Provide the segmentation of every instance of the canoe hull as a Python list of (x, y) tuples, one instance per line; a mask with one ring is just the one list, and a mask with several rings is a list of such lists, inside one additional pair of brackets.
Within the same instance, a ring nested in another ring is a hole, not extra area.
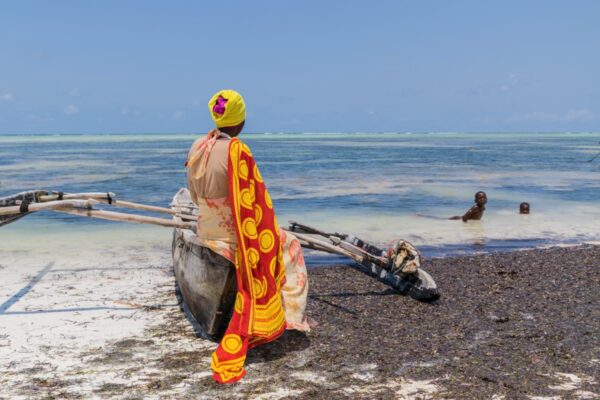
[[(217, 337), (222, 334), (230, 318), (237, 290), (237, 286), (234, 266), (230, 261), (208, 249), (199, 245), (195, 233), (189, 229), (175, 229), (172, 248), (174, 272), (176, 280), (185, 304), (193, 317), (198, 323), (206, 335), (210, 337)], [(180, 189), (173, 199), (172, 207), (190, 214), (197, 212), (187, 189)], [(179, 219), (176, 215), (173, 219)]]

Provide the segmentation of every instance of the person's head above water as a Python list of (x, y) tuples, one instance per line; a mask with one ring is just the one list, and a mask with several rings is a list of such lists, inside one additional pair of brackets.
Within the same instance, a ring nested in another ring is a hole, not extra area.
[(475, 194), (475, 203), (480, 207), (486, 204), (487, 202), (487, 196), (485, 192), (481, 191), (480, 191)]
[(530, 212), (530, 207), (529, 203), (525, 202), (524, 202), (520, 204), (519, 209), (519, 213), (522, 214), (529, 214)]
[(214, 122), (219, 130), (232, 136), (236, 136), (242, 131), (245, 121), (246, 116), (245, 103), (243, 97), (237, 92), (233, 90), (221, 90), (211, 97), (208, 103), (209, 111)]

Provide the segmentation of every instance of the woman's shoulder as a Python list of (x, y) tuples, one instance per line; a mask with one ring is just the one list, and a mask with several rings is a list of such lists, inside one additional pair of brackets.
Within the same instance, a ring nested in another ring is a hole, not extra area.
[(192, 149), (197, 148), (200, 144), (203, 139), (203, 137), (198, 137), (198, 138), (194, 140), (193, 144), (191, 146)]
[(196, 139), (190, 147), (190, 148), (188, 152), (188, 159), (194, 154), (195, 154), (203, 138), (204, 137), (200, 137)]

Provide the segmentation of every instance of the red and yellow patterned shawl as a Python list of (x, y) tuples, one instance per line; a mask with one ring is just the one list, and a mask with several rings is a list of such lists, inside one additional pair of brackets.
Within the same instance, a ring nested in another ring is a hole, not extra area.
[(213, 378), (220, 383), (231, 383), (240, 380), (245, 374), (244, 366), (247, 350), (256, 346), (276, 339), (285, 331), (286, 323), (281, 294), (281, 289), (285, 281), (285, 271), (278, 227), (272, 203), (257, 166), (248, 146), (235, 137), (230, 143), (228, 167), (229, 189), (233, 221), (236, 229), (238, 244), (236, 254), (237, 294), (232, 318), (223, 338), (212, 356), (211, 366), (214, 372)]

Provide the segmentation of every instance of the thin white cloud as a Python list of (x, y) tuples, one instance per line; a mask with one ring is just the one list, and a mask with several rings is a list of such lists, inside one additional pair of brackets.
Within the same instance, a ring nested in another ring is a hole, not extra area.
[(500, 85), (500, 90), (504, 92), (510, 91), (511, 90), (515, 88), (520, 84), (521, 80), (521, 78), (515, 74), (510, 74), (506, 80)]
[[(504, 77), (496, 79), (484, 81), (477, 83), (473, 86), (469, 87), (462, 87), (456, 90), (455, 93), (460, 95), (469, 97), (474, 96), (478, 97), (496, 93), (499, 91), (508, 94), (514, 91), (520, 90), (532, 85), (534, 83), (530, 77), (518, 75), (513, 73)], [(400, 96), (403, 97), (410, 98), (422, 95), (416, 90), (412, 95), (409, 91), (407, 96)]]
[(521, 122), (548, 122), (557, 121), (559, 117), (555, 114), (541, 111), (535, 111), (527, 113), (515, 115), (511, 116), (506, 119), (506, 122), (512, 123)]
[(505, 119), (505, 122), (511, 123), (528, 122), (555, 122), (559, 123), (578, 122), (590, 121), (595, 119), (596, 115), (590, 110), (586, 108), (582, 109), (576, 109), (570, 110), (565, 113), (552, 113), (541, 111), (537, 111), (521, 114), (511, 116)]
[(138, 117), (142, 115), (142, 113), (138, 110), (132, 109), (128, 107), (122, 107), (120, 111), (120, 114), (124, 116), (129, 116)]
[(477, 123), (492, 124), (496, 124), (498, 121), (498, 119), (494, 117), (486, 116), (482, 116), (484, 117), (476, 117), (471, 120), (472, 122)]
[(66, 93), (68, 96), (77, 97), (81, 95), (80, 90), (78, 88), (74, 88), (66, 92)]
[(15, 97), (14, 93), (9, 92), (5, 92), (0, 94), (0, 100), (6, 102), (10, 102), (14, 101)]
[(567, 112), (564, 118), (565, 122), (574, 122), (589, 121), (595, 119), (595, 115), (590, 109), (584, 108), (586, 109), (581, 109), (571, 110)]
[(179, 110), (173, 113), (172, 119), (175, 120), (179, 120), (183, 119), (184, 115), (184, 112)]
[(63, 108), (63, 112), (67, 115), (73, 115), (78, 113), (79, 111), (79, 107), (76, 106), (71, 104), (72, 105), (68, 105)]

